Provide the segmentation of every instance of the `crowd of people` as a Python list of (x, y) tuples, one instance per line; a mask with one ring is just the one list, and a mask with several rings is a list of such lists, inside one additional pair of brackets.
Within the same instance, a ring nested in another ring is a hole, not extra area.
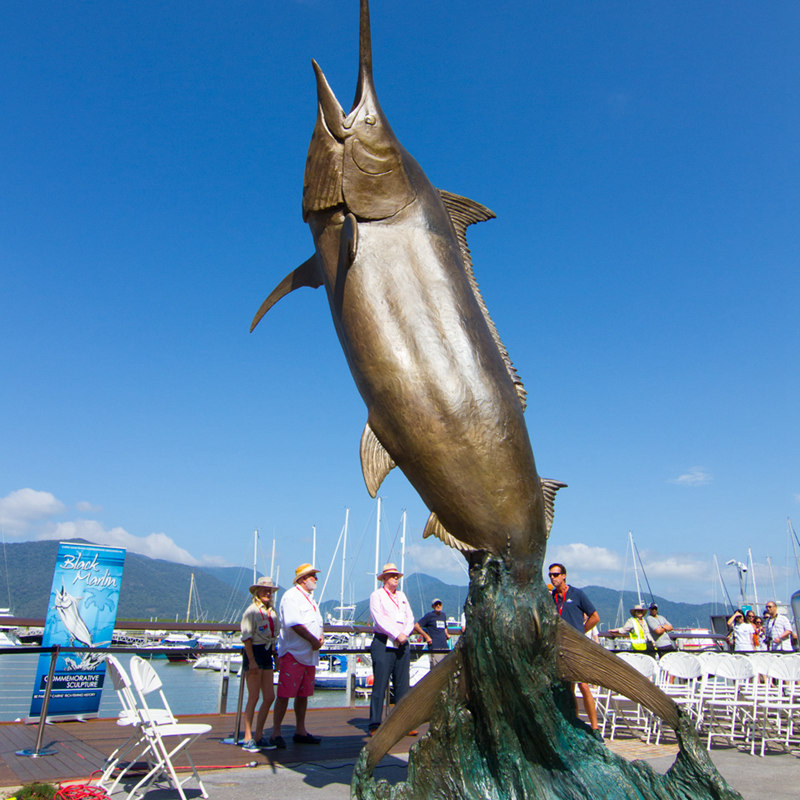
[[(270, 577), (262, 577), (249, 588), (253, 599), (242, 616), (243, 668), (248, 696), (243, 712), (245, 750), (252, 752), (287, 747), (280, 730), (291, 699), (294, 703), (295, 729), (293, 741), (298, 744), (319, 744), (322, 739), (306, 730), (307, 699), (314, 694), (315, 674), (324, 640), (322, 615), (313, 596), (319, 572), (311, 563), (297, 566), (292, 587), (285, 592), (276, 611), (273, 598), (279, 588)], [(441, 598), (433, 599), (430, 611), (416, 621), (406, 594), (399, 587), (402, 574), (394, 563), (386, 563), (377, 578), (382, 585), (370, 594), (369, 607), (374, 631), (370, 647), (373, 675), (367, 735), (372, 736), (382, 723), (388, 699), (399, 702), (409, 690), (411, 651), (409, 637), (417, 632), (428, 647), (431, 670), (447, 655), (451, 637)], [(792, 651), (794, 634), (791, 623), (772, 600), (765, 605), (763, 617), (758, 617), (752, 608), (738, 609), (727, 621), (735, 652)], [(629, 638), (631, 650), (659, 657), (677, 649), (670, 636), (674, 626), (659, 612), (657, 603), (634, 605), (624, 626), (608, 631), (608, 635)], [(601, 617), (584, 591), (567, 583), (567, 566), (554, 562), (547, 569), (555, 611), (566, 623), (589, 636), (595, 634)], [(601, 739), (594, 699), (589, 684), (577, 683), (592, 734)], [(266, 720), (274, 702), (271, 733), (265, 736)], [(276, 693), (274, 685), (274, 670), (279, 669)], [(467, 623), (461, 614), (461, 633)]]
[[(305, 723), (309, 697), (313, 695), (316, 669), (324, 640), (322, 615), (313, 596), (319, 572), (310, 562), (297, 566), (292, 587), (283, 594), (277, 612), (274, 606), (274, 597), (279, 588), (270, 577), (263, 577), (249, 587), (252, 599), (241, 620), (241, 635), (243, 646), (243, 669), (247, 690), (247, 701), (243, 710), (244, 738), (243, 749), (249, 752), (287, 748), (280, 731), (290, 700), (294, 700), (295, 730), (293, 741), (298, 744), (320, 744), (321, 738), (307, 731)], [(373, 675), (368, 735), (372, 735), (382, 723), (388, 688), (394, 701), (398, 702), (409, 690), (411, 654), (409, 638), (416, 631), (428, 646), (431, 669), (445, 656), (450, 636), (441, 599), (432, 601), (432, 610), (416, 622), (407, 597), (398, 587), (402, 574), (394, 563), (386, 563), (377, 578), (383, 585), (371, 594), (369, 606), (373, 625), (373, 639), (370, 647)], [(274, 702), (272, 730), (268, 736), (264, 732), (269, 711)], [(278, 668), (277, 693), (274, 687), (274, 672)]]
[(777, 604), (772, 600), (765, 605), (763, 617), (756, 615), (752, 608), (737, 609), (727, 621), (733, 646), (735, 652), (788, 652), (793, 650), (794, 633), (788, 617), (780, 613)]

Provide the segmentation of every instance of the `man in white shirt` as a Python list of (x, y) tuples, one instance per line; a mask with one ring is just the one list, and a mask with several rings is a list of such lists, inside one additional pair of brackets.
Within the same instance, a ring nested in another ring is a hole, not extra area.
[(281, 735), (281, 726), (290, 698), (294, 698), (294, 709), (297, 724), (293, 742), (304, 744), (320, 744), (321, 738), (312, 735), (306, 730), (305, 721), (308, 699), (314, 692), (314, 677), (319, 658), (318, 652), (324, 641), (322, 616), (312, 594), (316, 586), (318, 570), (307, 562), (297, 567), (293, 587), (284, 593), (280, 603), (280, 631), (277, 643), (280, 673), (273, 715), (273, 733), (268, 744), (281, 749), (287, 746)]
[[(372, 735), (381, 723), (385, 695), (391, 678), (396, 702), (400, 701), (409, 689), (410, 649), (408, 638), (415, 626), (414, 616), (405, 594), (397, 588), (402, 574), (393, 563), (387, 563), (377, 578), (383, 582), (382, 587), (371, 593), (370, 600), (370, 611), (373, 621), (374, 636), (370, 649), (373, 668), (373, 682), (370, 706), (370, 714), (368, 735)], [(411, 731), (408, 735), (414, 735), (417, 731)]]
[(769, 601), (766, 605), (766, 614), (765, 627), (766, 639), (769, 644), (770, 651), (792, 651), (792, 632), (791, 623), (785, 615), (779, 614), (777, 604), (773, 601)]

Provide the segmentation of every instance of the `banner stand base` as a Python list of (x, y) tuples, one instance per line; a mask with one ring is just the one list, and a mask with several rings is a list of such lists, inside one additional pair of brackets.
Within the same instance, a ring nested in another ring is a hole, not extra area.
[(16, 752), (16, 755), (19, 756), (36, 758), (42, 756), (48, 756), (57, 754), (56, 749), (43, 749), (39, 750), (31, 749), (24, 749)]

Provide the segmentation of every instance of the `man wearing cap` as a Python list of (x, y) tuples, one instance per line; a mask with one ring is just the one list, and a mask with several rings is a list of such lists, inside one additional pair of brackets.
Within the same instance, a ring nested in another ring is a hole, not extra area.
[(373, 683), (370, 706), (369, 733), (370, 737), (381, 723), (385, 695), (391, 678), (396, 702), (400, 701), (409, 689), (410, 649), (408, 638), (414, 628), (414, 616), (405, 594), (397, 588), (402, 574), (393, 563), (386, 563), (377, 578), (384, 583), (382, 587), (372, 592), (370, 599), (370, 613), (372, 617), (374, 637), (370, 649), (373, 668)]
[(639, 652), (646, 652), (653, 655), (655, 651), (655, 643), (649, 627), (645, 620), (645, 615), (647, 611), (647, 607), (643, 604), (636, 604), (630, 611), (631, 616), (621, 628), (611, 630), (610, 632), (621, 635), (628, 634), (630, 641), (632, 650)]
[[(442, 610), (442, 601), (437, 598), (432, 601), (432, 610), (426, 614), (415, 624), (414, 631), (422, 635), (428, 646), (429, 650), (447, 650), (449, 635), (447, 628), (446, 617)], [(441, 652), (431, 652), (429, 656), (431, 669), (448, 654)]]
[(304, 744), (320, 744), (321, 738), (312, 735), (306, 730), (305, 721), (308, 699), (314, 692), (314, 677), (319, 658), (318, 652), (323, 643), (323, 622), (321, 614), (312, 594), (316, 586), (318, 570), (307, 562), (297, 567), (293, 587), (285, 592), (280, 603), (280, 631), (277, 644), (277, 650), (280, 662), (280, 673), (276, 700), (273, 715), (273, 734), (268, 743), (278, 748), (285, 748), (286, 744), (281, 735), (281, 723), (288, 707), (289, 698), (293, 698), (296, 723), (294, 742)]
[(673, 627), (663, 615), (659, 615), (657, 603), (653, 602), (649, 607), (649, 614), (646, 619), (650, 632), (655, 642), (655, 648), (660, 656), (670, 652), (675, 652), (676, 648), (669, 636), (669, 632), (673, 630)]

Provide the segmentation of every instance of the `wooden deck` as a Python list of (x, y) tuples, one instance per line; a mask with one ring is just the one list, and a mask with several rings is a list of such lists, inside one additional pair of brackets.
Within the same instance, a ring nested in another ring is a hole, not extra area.
[[(0, 723), (0, 787), (16, 786), (35, 781), (58, 782), (88, 779), (103, 766), (106, 755), (126, 739), (130, 729), (117, 726), (114, 719), (96, 719), (85, 722), (62, 722), (46, 725), (42, 748), (56, 750), (54, 755), (34, 757), (18, 756), (16, 751), (35, 748), (38, 726), (15, 722)], [(368, 718), (368, 708), (343, 708), (309, 709), (307, 713), (308, 729), (322, 737), (321, 745), (298, 745), (293, 743), (293, 716), (290, 710), (283, 728), (287, 749), (250, 753), (221, 741), (232, 736), (235, 719), (233, 714), (184, 715), (180, 718), (186, 722), (202, 722), (212, 725), (211, 733), (193, 743), (191, 754), (199, 771), (246, 766), (250, 763), (294, 765), (301, 763), (328, 761), (355, 761), (364, 744)], [(630, 760), (677, 755), (677, 745), (649, 745), (632, 738), (620, 738), (606, 745), (617, 754)], [(416, 737), (405, 737), (390, 752), (395, 755), (407, 753)], [(420, 737), (428, 730), (426, 725), (420, 728)], [(187, 763), (179, 758), (177, 764)]]
[[(87, 779), (95, 772), (102, 769), (105, 757), (128, 738), (131, 729), (117, 726), (114, 719), (96, 719), (85, 722), (58, 722), (45, 726), (42, 748), (56, 750), (54, 755), (30, 757), (16, 755), (17, 751), (35, 748), (38, 726), (14, 722), (0, 723), (0, 787), (15, 786), (35, 781), (57, 782), (78, 779)], [(283, 736), (287, 743), (287, 749), (253, 753), (245, 752), (239, 747), (222, 743), (223, 739), (232, 737), (235, 720), (235, 714), (181, 715), (181, 721), (212, 724), (211, 733), (192, 744), (191, 753), (198, 770), (240, 766), (256, 761), (262, 764), (291, 764), (310, 761), (355, 760), (364, 744), (368, 718), (368, 708), (349, 708), (308, 709), (307, 728), (313, 733), (322, 737), (321, 745), (299, 745), (292, 743), (294, 714), (289, 709), (283, 728)], [(392, 749), (391, 753), (406, 753), (415, 739), (408, 736)], [(420, 729), (420, 736), (428, 729), (426, 725)], [(187, 762), (178, 758), (178, 764)]]

